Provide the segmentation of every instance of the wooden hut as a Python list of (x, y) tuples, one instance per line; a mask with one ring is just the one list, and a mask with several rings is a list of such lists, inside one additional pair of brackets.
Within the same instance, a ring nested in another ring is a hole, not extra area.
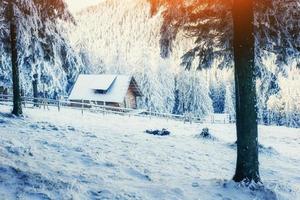
[(73, 88), (69, 97), (69, 100), (75, 102), (91, 102), (100, 105), (104, 105), (118, 107), (123, 107), (135, 109), (137, 108), (137, 97), (142, 96), (142, 94), (134, 78), (135, 77), (124, 75), (79, 75), (79, 76)]

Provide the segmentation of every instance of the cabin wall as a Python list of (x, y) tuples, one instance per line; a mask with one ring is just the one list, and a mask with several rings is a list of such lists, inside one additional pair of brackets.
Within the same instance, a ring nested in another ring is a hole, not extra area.
[(121, 107), (119, 103), (111, 102), (106, 102), (105, 105), (108, 106), (117, 107)]
[(126, 95), (125, 100), (125, 104), (127, 108), (129, 108), (136, 109), (137, 107), (136, 97), (132, 89), (130, 88), (129, 88)]
[(86, 100), (80, 101), (82, 100), (70, 100), (72, 108), (73, 107), (79, 107), (90, 108), (91, 106), (86, 105), (82, 106), (82, 103), (86, 104), (90, 104), (90, 101)]
[[(101, 101), (97, 101), (83, 100), (83, 103), (87, 104), (91, 104), (94, 105), (92, 104), (103, 106), (119, 107), (122, 107), (122, 104), (117, 103), (113, 102), (105, 102), (105, 103)], [(82, 101), (80, 100), (70, 100), (72, 108), (73, 107), (82, 107), (82, 106)], [(92, 107), (88, 105), (84, 105), (83, 107), (86, 108), (90, 108)]]

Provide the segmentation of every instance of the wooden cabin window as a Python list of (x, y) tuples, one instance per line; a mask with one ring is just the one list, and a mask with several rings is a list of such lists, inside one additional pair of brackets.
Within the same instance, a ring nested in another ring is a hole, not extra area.
[(106, 94), (106, 91), (104, 90), (95, 90), (93, 91), (97, 94)]

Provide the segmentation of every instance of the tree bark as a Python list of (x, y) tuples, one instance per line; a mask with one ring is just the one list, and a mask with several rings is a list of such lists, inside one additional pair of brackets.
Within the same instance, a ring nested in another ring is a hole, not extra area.
[(33, 87), (33, 91), (34, 103), (34, 107), (39, 107), (38, 102), (38, 74), (34, 74), (33, 77), (32, 85)]
[(12, 114), (18, 116), (22, 115), (22, 103), (20, 87), (19, 73), (18, 60), (17, 40), (17, 29), (15, 16), (14, 11), (14, 6), (12, 1), (10, 0), (8, 3), (9, 14), (10, 22), (10, 30), (11, 54), (12, 72), (13, 92), (13, 109)]
[(254, 47), (255, 49), (254, 34), (254, 13), (253, 8), (254, 4), (254, 0), (234, 0), (233, 7), (234, 38), (234, 51), (235, 73), (236, 97), (236, 119), (237, 141), (237, 159), (235, 176), (233, 178), (234, 181), (239, 182), (243, 181), (250, 182), (252, 181), (260, 183), (258, 153), (258, 140), (257, 117), (257, 113), (256, 106), (257, 102), (255, 76), (255, 54)]

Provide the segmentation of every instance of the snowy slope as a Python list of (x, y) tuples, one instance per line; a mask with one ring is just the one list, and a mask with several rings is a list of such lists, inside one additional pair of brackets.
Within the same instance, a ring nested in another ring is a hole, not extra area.
[[(77, 26), (69, 28), (70, 32), (69, 37), (75, 50), (81, 55), (86, 67), (85, 73), (116, 73), (133, 74), (136, 78), (143, 91), (144, 97), (140, 103), (140, 107), (146, 108), (160, 112), (177, 113), (191, 112), (196, 115), (202, 116), (212, 111), (212, 105), (222, 105), (224, 111), (234, 117), (234, 98), (233, 70), (223, 69), (217, 71), (216, 67), (220, 64), (218, 60), (213, 63), (213, 69), (196, 73), (185, 73), (180, 65), (182, 55), (194, 46), (195, 38), (186, 38), (182, 31), (176, 38), (172, 54), (168, 60), (160, 59), (160, 48), (159, 41), (161, 37), (160, 33), (163, 17), (161, 12), (151, 17), (149, 0), (103, 0), (103, 2), (82, 11), (76, 15)], [(300, 104), (298, 88), (299, 80), (296, 76), (300, 73), (299, 66), (299, 51), (296, 47), (300, 45), (297, 31), (299, 27), (299, 4), (294, 0), (286, 2), (281, 0), (270, 1), (273, 7), (258, 7), (256, 26), (262, 31), (257, 31), (258, 45), (262, 50), (257, 55), (260, 68), (257, 83), (259, 122), (264, 123), (300, 127)], [(285, 44), (289, 44), (282, 53), (275, 53), (266, 49), (277, 48)], [(285, 55), (286, 63), (280, 62), (281, 55)], [(284, 94), (288, 93), (288, 89), (292, 91), (286, 99)], [(286, 82), (293, 83), (286, 87)], [(217, 90), (217, 94), (211, 94)], [(211, 100), (212, 95), (216, 97)]]
[[(165, 60), (160, 57), (160, 28), (162, 24), (162, 16), (159, 14), (155, 16), (150, 16), (150, 3), (146, 0), (106, 0), (96, 5), (84, 10), (75, 16), (78, 25), (69, 27), (70, 32), (69, 37), (73, 46), (82, 57), (86, 67), (86, 73), (117, 73), (134, 75), (144, 95), (143, 99), (139, 103), (140, 107), (149, 109), (160, 112), (166, 112), (170, 113), (174, 108), (174, 93), (175, 89), (181, 90), (180, 104), (194, 104), (193, 108), (203, 107), (203, 110), (199, 109), (194, 110), (194, 113), (203, 116), (211, 111), (211, 102), (208, 96), (208, 85), (203, 83), (205, 80), (205, 72), (187, 74), (183, 72), (183, 68), (180, 64), (182, 55), (187, 51), (192, 44), (193, 40), (182, 37), (176, 42), (173, 54), (170, 59)], [(192, 92), (195, 98), (188, 99), (187, 97)], [(198, 88), (188, 87), (194, 83)], [(175, 88), (175, 83), (177, 77), (178, 83)], [(201, 99), (195, 103), (194, 99)]]
[[(41, 109), (25, 109), (26, 117), (22, 119), (12, 117), (9, 113), (10, 107), (0, 105), (0, 199), (144, 199), (195, 199), (214, 200), (235, 199), (239, 200), (256, 199), (300, 199), (300, 157), (299, 153), (300, 137), (300, 129), (259, 126), (261, 144), (260, 153), (261, 175), (266, 188), (251, 190), (229, 181), (234, 173), (236, 151), (234, 146), (235, 136), (234, 125), (191, 124), (155, 118), (127, 117), (115, 115), (105, 115), (85, 112), (82, 116), (80, 111), (64, 109), (59, 113), (53, 108), (45, 111)], [(159, 137), (146, 134), (145, 129), (168, 128), (172, 135), (164, 137)], [(194, 137), (204, 127), (208, 127), (216, 139), (211, 140)]]

